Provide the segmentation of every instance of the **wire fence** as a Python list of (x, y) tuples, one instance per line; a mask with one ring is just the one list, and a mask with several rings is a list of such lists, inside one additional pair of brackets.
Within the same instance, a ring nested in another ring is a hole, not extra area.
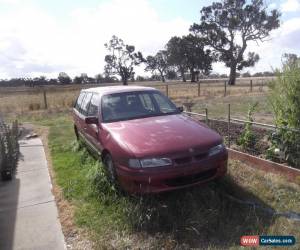
[[(53, 86), (18, 88), (10, 87), (2, 88), (0, 86), (0, 112), (4, 113), (8, 113), (17, 111), (22, 112), (46, 109), (60, 109), (72, 107), (81, 89), (85, 88), (107, 86), (113, 86), (118, 84), (84, 84), (80, 85), (60, 86)], [(213, 97), (248, 94), (252, 92), (255, 93), (265, 93), (268, 89), (268, 84), (273, 78), (246, 79), (236, 81), (238, 82), (233, 86), (228, 85), (228, 81), (223, 79), (207, 80), (201, 80), (196, 83), (185, 82), (187, 83), (177, 82), (160, 83), (158, 82), (135, 82), (130, 84), (145, 86), (151, 86), (165, 93), (169, 97), (173, 99), (205, 97)]]
[[(287, 127), (279, 127), (275, 125), (239, 119), (231, 117), (230, 104), (228, 104), (228, 110), (227, 119), (219, 119), (211, 118), (207, 108), (203, 114), (187, 111), (185, 113), (196, 118), (202, 122), (206, 123), (208, 126), (216, 131), (223, 137), (225, 145), (230, 148), (263, 158), (276, 162), (290, 165), (297, 168), (300, 168), (300, 129)], [(274, 146), (274, 141), (276, 141), (276, 146)], [(290, 151), (294, 151), (291, 156)]]

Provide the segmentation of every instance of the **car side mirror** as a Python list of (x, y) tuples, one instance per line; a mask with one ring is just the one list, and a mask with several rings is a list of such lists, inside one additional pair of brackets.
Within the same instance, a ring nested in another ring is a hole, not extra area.
[(184, 111), (184, 110), (183, 106), (179, 106), (181, 107), (177, 107), (177, 109), (180, 113)]
[(98, 125), (99, 123), (98, 118), (96, 117), (86, 117), (85, 119), (85, 123), (88, 124), (94, 124)]

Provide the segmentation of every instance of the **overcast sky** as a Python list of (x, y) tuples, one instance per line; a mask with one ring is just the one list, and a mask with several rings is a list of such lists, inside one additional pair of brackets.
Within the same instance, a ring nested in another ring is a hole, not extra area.
[[(61, 70), (73, 77), (82, 73), (86, 73), (91, 76), (103, 72), (105, 51), (104, 45), (114, 34), (123, 39), (126, 43), (135, 45), (137, 50), (141, 51), (145, 57), (162, 49), (171, 36), (187, 34), (191, 24), (198, 21), (200, 17), (199, 11), (204, 6), (208, 5), (213, 1), (191, 0), (0, 0), (0, 78), (41, 76), (56, 77)], [(277, 8), (282, 12), (281, 27), (272, 33), (270, 41), (260, 44), (253, 43), (249, 45), (249, 50), (260, 54), (261, 60), (250, 72), (263, 71), (268, 71), (280, 66), (282, 53), (295, 53), (300, 55), (300, 0), (279, 0), (275, 1), (267, 1), (268, 9)], [(213, 71), (220, 73), (228, 73), (229, 70), (219, 63), (214, 66)], [(142, 75), (142, 68), (136, 71)]]

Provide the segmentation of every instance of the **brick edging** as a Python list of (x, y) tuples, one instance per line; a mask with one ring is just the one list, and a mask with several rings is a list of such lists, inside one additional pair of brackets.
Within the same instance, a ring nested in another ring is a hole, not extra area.
[[(300, 170), (287, 166), (277, 163), (264, 159), (253, 156), (249, 154), (238, 151), (228, 148), (227, 148), (229, 155), (230, 158), (234, 159), (239, 160), (248, 164), (250, 167), (258, 169), (276, 174), (280, 174), (285, 176), (291, 181), (296, 182), (298, 183), (300, 179)], [(297, 181), (295, 180), (298, 179)]]

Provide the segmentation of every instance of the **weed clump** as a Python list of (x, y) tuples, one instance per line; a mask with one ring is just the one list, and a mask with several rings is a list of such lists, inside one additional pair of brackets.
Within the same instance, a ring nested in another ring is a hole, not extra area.
[(299, 61), (291, 62), (286, 62), (283, 66), (283, 72), (277, 71), (277, 77), (275, 81), (271, 83), (270, 87), (271, 91), (270, 90), (269, 100), (272, 106), (275, 116), (275, 123), (277, 127), (277, 131), (271, 135), (271, 146), (268, 151), (268, 156), (272, 159), (279, 155), (292, 166), (300, 168), (300, 65)]
[(258, 102), (257, 102), (252, 105), (249, 106), (248, 114), (247, 119), (248, 119), (244, 129), (240, 137), (238, 138), (237, 143), (240, 146), (245, 150), (248, 149), (254, 149), (255, 147), (256, 142), (256, 138), (254, 133), (252, 129), (253, 115), (254, 111), (258, 104)]
[(6, 124), (0, 118), (0, 173), (2, 177), (2, 179), (6, 180), (11, 179), (13, 174), (14, 174), (17, 167), (19, 155), (18, 130), (18, 123), (17, 121), (13, 122), (11, 127)]

